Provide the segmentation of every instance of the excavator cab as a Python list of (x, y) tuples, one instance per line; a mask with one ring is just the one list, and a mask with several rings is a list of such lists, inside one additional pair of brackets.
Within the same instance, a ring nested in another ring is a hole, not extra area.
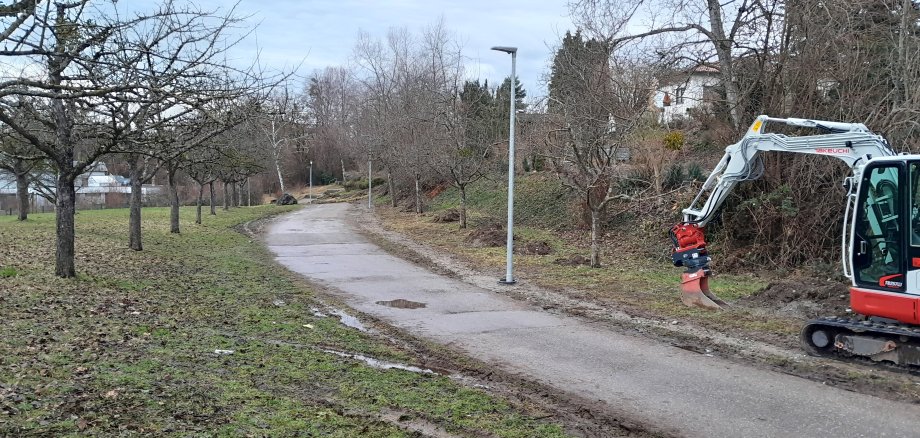
[(903, 290), (905, 283), (904, 248), (906, 244), (905, 239), (906, 219), (902, 180), (905, 169), (903, 161), (886, 161), (879, 163), (874, 163), (867, 166), (863, 174), (858, 195), (856, 214), (854, 218), (852, 254), (854, 278), (857, 285), (892, 290)]
[(851, 307), (853, 311), (863, 315), (912, 324), (920, 324), (920, 217), (920, 161), (906, 156), (899, 156), (870, 162), (863, 171), (857, 196), (855, 214), (852, 225), (852, 243), (850, 247), (853, 285), (851, 289)]

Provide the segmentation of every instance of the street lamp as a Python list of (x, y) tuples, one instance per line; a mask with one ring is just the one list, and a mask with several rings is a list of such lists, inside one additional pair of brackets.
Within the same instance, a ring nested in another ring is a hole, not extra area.
[(509, 151), (508, 173), (507, 230), (506, 255), (506, 273), (505, 278), (499, 281), (500, 284), (512, 285), (516, 283), (513, 276), (513, 212), (514, 190), (514, 177), (515, 163), (514, 152), (515, 118), (516, 64), (516, 59), (517, 47), (495, 46), (490, 49), (511, 54), (512, 62), (510, 90), (510, 118)]
[(312, 180), (312, 170), (313, 162), (312, 160), (308, 163), (310, 163), (309, 180), (309, 198), (312, 203), (312, 185), (313, 187)]

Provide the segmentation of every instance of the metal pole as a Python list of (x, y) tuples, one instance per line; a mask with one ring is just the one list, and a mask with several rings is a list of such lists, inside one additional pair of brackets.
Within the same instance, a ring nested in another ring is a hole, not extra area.
[(512, 60), (512, 67), (510, 89), (509, 155), (508, 172), (507, 231), (506, 254), (506, 275), (502, 283), (507, 284), (514, 284), (515, 282), (513, 275), (513, 243), (514, 183), (515, 161), (515, 143), (516, 81), (516, 51), (511, 52)]
[(516, 282), (513, 276), (513, 218), (514, 196), (515, 146), (516, 90), (516, 57), (517, 47), (495, 46), (490, 49), (511, 54), (512, 58), (512, 65), (510, 83), (509, 143), (508, 174), (507, 229), (506, 256), (506, 274), (504, 279), (499, 280), (499, 283), (511, 285)]
[(247, 206), (250, 207), (252, 206), (251, 201), (251, 178), (247, 176)]
[(372, 161), (369, 157), (368, 164), (368, 208), (371, 209), (373, 208), (372, 199)]
[(312, 169), (313, 163), (311, 159), (310, 163), (309, 180), (309, 198), (312, 202), (312, 185), (313, 187), (312, 180)]

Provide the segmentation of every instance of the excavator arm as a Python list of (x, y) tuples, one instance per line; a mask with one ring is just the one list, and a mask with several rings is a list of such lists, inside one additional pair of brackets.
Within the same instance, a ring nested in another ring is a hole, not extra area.
[[(775, 151), (830, 156), (844, 161), (853, 171), (846, 181), (850, 191), (847, 198), (847, 215), (853, 202), (855, 183), (867, 161), (874, 157), (896, 155), (882, 136), (873, 133), (863, 124), (845, 123), (793, 118), (772, 118), (762, 114), (754, 122), (740, 141), (727, 147), (724, 155), (705, 181), (701, 189), (688, 208), (682, 210), (684, 220), (672, 228), (670, 233), (673, 246), (672, 259), (674, 265), (686, 268), (681, 281), (682, 301), (689, 306), (718, 309), (726, 304), (709, 292), (708, 279), (711, 273), (703, 228), (715, 215), (736, 185), (741, 182), (761, 178), (763, 171), (763, 163), (759, 151)], [(776, 123), (820, 130), (822, 134), (797, 136), (766, 132), (767, 125)], [(848, 243), (844, 232), (844, 254)], [(844, 255), (845, 272), (848, 273), (846, 259)]]

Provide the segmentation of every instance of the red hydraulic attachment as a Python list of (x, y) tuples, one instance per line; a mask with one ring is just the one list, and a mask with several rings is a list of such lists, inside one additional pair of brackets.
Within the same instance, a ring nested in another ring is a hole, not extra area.
[(712, 273), (708, 265), (711, 260), (706, 250), (706, 244), (703, 229), (695, 223), (679, 223), (670, 229), (670, 236), (673, 244), (672, 261), (675, 266), (685, 266), (686, 270), (681, 276), (681, 299), (684, 304), (691, 307), (699, 307), (709, 309), (720, 309), (727, 304), (709, 291), (708, 278)]

